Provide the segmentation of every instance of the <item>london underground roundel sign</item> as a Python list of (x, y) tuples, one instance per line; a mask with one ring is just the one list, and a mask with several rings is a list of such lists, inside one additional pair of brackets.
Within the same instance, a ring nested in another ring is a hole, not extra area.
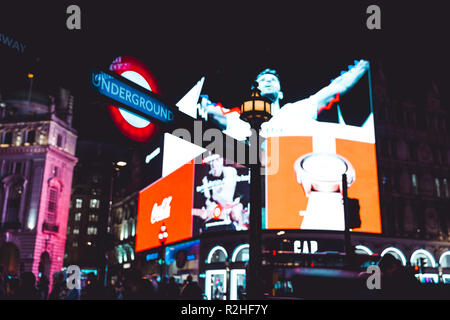
[[(142, 142), (148, 141), (157, 129), (156, 125), (148, 120), (136, 114), (119, 107), (112, 105), (108, 105), (108, 109), (113, 121), (120, 131), (127, 137), (135, 141)], [(140, 61), (132, 57), (124, 56), (120, 56), (113, 61), (109, 68), (113, 72), (118, 74), (144, 88), (156, 94), (160, 94), (160, 89), (155, 78), (149, 69)]]

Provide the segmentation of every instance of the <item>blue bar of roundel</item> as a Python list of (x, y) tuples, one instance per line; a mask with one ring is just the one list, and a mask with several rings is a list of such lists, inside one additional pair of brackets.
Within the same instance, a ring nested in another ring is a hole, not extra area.
[(97, 92), (122, 104), (147, 115), (152, 120), (156, 119), (165, 123), (171, 123), (174, 118), (173, 112), (162, 102), (136, 89), (125, 83), (120, 81), (105, 73), (100, 71), (92, 72), (91, 84)]

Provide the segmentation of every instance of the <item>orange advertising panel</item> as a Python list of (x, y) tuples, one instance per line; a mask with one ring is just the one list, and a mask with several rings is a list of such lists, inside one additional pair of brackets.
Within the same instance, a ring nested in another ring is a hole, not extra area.
[(341, 139), (330, 136), (325, 139), (321, 137), (302, 136), (278, 137), (278, 150), (273, 150), (272, 143), (268, 141), (268, 157), (272, 157), (273, 151), (280, 154), (278, 171), (274, 174), (267, 175), (266, 204), (266, 229), (344, 230), (344, 215), (342, 201), (342, 173), (346, 173), (348, 177), (348, 196), (359, 200), (360, 207), (361, 227), (352, 231), (376, 233), (381, 233), (381, 227), (377, 172), (376, 151), (374, 143)]
[(192, 238), (192, 216), (193, 196), (194, 174), (194, 165), (192, 161), (167, 176), (162, 178), (146, 188), (139, 192), (136, 234), (136, 240), (135, 251), (138, 252), (160, 246), (161, 244), (158, 236), (161, 231), (161, 226), (165, 225), (167, 234), (167, 238), (165, 244), (168, 244), (187, 239)]

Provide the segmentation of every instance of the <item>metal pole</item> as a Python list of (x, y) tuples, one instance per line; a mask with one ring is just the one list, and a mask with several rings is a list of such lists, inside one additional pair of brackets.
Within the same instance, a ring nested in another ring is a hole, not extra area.
[(107, 260), (106, 255), (106, 247), (105, 243), (107, 236), (107, 226), (109, 218), (112, 214), (113, 188), (114, 190), (114, 180), (116, 173), (116, 168), (114, 163), (112, 167), (112, 172), (110, 182), (109, 198), (108, 207), (108, 212), (107, 216), (101, 219), (100, 222), (100, 250), (102, 257), (101, 259), (100, 278), (102, 280), (105, 287), (107, 286), (108, 272)]
[(347, 177), (345, 173), (342, 176), (342, 192), (343, 196), (344, 216), (344, 221), (345, 226), (344, 233), (344, 248), (346, 256), (348, 257), (352, 254), (351, 239), (350, 230), (348, 225), (349, 223), (349, 217), (347, 187)]
[(248, 298), (252, 300), (260, 299), (263, 297), (261, 283), (261, 263), (262, 259), (261, 254), (261, 230), (262, 226), (261, 207), (261, 169), (259, 155), (259, 137), (258, 135), (260, 127), (259, 123), (251, 123), (253, 128), (255, 129), (257, 145), (252, 147), (258, 148), (257, 163), (255, 164), (250, 164), (251, 173), (250, 196), (250, 214), (249, 241), (250, 245), (249, 250), (250, 255), (247, 273), (247, 286)]
[(165, 263), (166, 265), (165, 258), (165, 244), (163, 241), (161, 247), (162, 252), (161, 257), (162, 261), (161, 266), (161, 283), (162, 285), (164, 280), (165, 274)]
[(33, 80), (34, 77), (30, 78), (30, 85), (28, 95), (28, 103), (27, 101), (28, 106), (30, 105), (31, 95), (32, 94)]

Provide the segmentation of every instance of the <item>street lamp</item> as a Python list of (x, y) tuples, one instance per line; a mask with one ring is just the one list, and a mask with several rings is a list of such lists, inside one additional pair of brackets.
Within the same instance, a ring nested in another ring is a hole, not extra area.
[(108, 204), (108, 212), (107, 216), (102, 215), (100, 221), (99, 225), (100, 229), (100, 241), (101, 245), (100, 250), (103, 256), (102, 261), (103, 266), (101, 266), (100, 271), (100, 279), (103, 279), (103, 283), (105, 287), (107, 286), (108, 272), (108, 255), (107, 251), (106, 240), (108, 237), (107, 227), (109, 222), (109, 220), (112, 215), (112, 207), (113, 199), (114, 183), (115, 177), (118, 176), (121, 167), (125, 167), (128, 163), (124, 161), (118, 161), (116, 162), (112, 162), (111, 167), (111, 171), (110, 186)]
[(250, 246), (249, 251), (250, 255), (247, 273), (247, 290), (249, 299), (258, 299), (262, 298), (262, 288), (260, 287), (261, 279), (261, 242), (261, 231), (262, 227), (261, 206), (262, 201), (261, 196), (261, 168), (259, 150), (259, 132), (262, 124), (271, 118), (271, 103), (269, 99), (262, 97), (257, 82), (254, 82), (250, 98), (242, 103), (241, 108), (241, 113), (240, 118), (250, 124), (253, 132), (256, 144), (250, 148), (257, 148), (256, 163), (250, 163), (250, 173), (251, 177), (250, 184), (250, 215), (249, 240)]
[(123, 161), (120, 161), (116, 162), (116, 165), (119, 167), (123, 167), (127, 165), (127, 162)]
[(160, 231), (158, 235), (158, 238), (160, 242), (161, 246), (162, 253), (161, 255), (162, 259), (161, 268), (161, 283), (163, 283), (163, 281), (165, 274), (165, 243), (168, 237), (168, 233), (166, 225), (163, 223), (161, 226)]
[(27, 78), (30, 80), (30, 84), (28, 96), (28, 106), (30, 103), (31, 97), (33, 84), (34, 74), (30, 72), (30, 73), (27, 74)]

